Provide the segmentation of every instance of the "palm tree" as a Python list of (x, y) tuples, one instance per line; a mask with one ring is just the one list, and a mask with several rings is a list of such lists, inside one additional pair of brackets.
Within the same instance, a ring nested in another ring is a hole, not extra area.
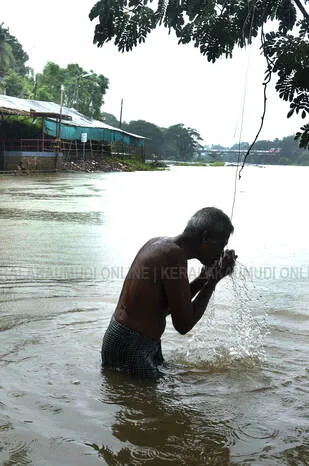
[(8, 40), (8, 31), (4, 28), (2, 23), (0, 26), (0, 88), (3, 87), (3, 82), (9, 69), (14, 66), (15, 60), (12, 48)]

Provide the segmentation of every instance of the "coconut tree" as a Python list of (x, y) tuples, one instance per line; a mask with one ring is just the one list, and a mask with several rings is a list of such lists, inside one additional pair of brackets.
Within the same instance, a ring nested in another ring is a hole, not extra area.
[(3, 28), (3, 23), (1, 24), (0, 25), (0, 78), (4, 78), (9, 69), (14, 67), (15, 63), (15, 58), (14, 56), (12, 47), (10, 43), (7, 29)]

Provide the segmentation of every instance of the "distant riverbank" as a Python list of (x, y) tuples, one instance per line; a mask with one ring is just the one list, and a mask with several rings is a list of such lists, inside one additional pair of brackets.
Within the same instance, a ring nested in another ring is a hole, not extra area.
[(189, 161), (188, 162), (182, 161), (177, 161), (173, 163), (173, 164), (177, 166), (195, 166), (199, 167), (206, 166), (225, 166), (225, 162), (223, 161), (207, 162)]
[[(210, 163), (194, 161), (164, 161), (155, 159), (143, 161), (139, 158), (135, 157), (122, 158), (114, 157), (105, 157), (97, 160), (87, 160), (79, 159), (71, 161), (64, 161), (57, 171), (60, 172), (84, 172), (88, 173), (95, 172), (121, 172), (144, 171), (158, 171), (167, 169), (171, 166), (194, 166), (199, 167), (216, 166), (223, 166), (226, 164), (222, 161), (210, 162)], [(32, 175), (42, 173), (49, 173), (54, 170), (45, 170), (24, 168), (24, 169), (0, 171), (0, 174), (7, 175)]]

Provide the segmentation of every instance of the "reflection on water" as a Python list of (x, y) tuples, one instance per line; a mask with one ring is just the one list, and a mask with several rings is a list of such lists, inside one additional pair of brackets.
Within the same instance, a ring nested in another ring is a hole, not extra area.
[(8, 451), (0, 456), (1, 464), (9, 466), (18, 465), (25, 465), (32, 464), (30, 453), (26, 442), (21, 441), (11, 444), (7, 446)]
[(102, 392), (102, 404), (115, 404), (118, 409), (112, 429), (114, 436), (125, 446), (116, 451), (105, 445), (90, 444), (109, 465), (148, 464), (160, 465), (167, 464), (183, 464), (228, 465), (230, 457), (228, 444), (231, 433), (231, 428), (228, 423), (216, 422), (203, 413), (186, 404), (185, 400), (179, 400), (179, 392), (175, 386), (175, 381), (163, 381), (158, 385), (151, 382), (136, 382), (129, 378), (123, 377), (118, 374), (105, 371), (103, 375)]
[(102, 338), (116, 304), (124, 276), (138, 248), (151, 237), (159, 235), (174, 235), (180, 232), (191, 215), (204, 205), (215, 205), (230, 213), (235, 174), (231, 168), (174, 167), (168, 172), (149, 173), (85, 174), (0, 178), (0, 304), (0, 409), (0, 464), (71, 465), (185, 464), (300, 465), (309, 464), (309, 420), (308, 411), (309, 387), (308, 350), (309, 325), (308, 304), (308, 276), (307, 231), (301, 225), (306, 208), (308, 169), (304, 167), (268, 167), (263, 170), (247, 167), (237, 194), (233, 222), (236, 228), (230, 244), (237, 252), (239, 259), (234, 276), (220, 283), (205, 315), (191, 333), (183, 336), (176, 333), (169, 318), (162, 342), (163, 352), (168, 365), (159, 383), (139, 382), (125, 376), (101, 371), (100, 350)]

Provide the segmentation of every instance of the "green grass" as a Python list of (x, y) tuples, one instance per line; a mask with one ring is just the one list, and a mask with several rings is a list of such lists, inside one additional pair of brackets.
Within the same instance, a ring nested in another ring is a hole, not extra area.
[(212, 162), (207, 165), (212, 166), (216, 166), (214, 167), (220, 166), (224, 166), (225, 164), (225, 162), (221, 161), (214, 161), (216, 162)]
[(222, 161), (206, 162), (180, 162), (180, 161), (175, 163), (176, 166), (195, 166), (199, 167), (204, 166), (204, 167), (211, 166), (223, 166), (226, 164)]
[[(165, 170), (167, 167), (167, 165), (163, 163), (154, 164), (150, 163), (146, 163), (143, 161), (138, 157), (130, 156), (132, 157), (126, 157), (119, 159), (114, 157), (110, 158), (111, 165), (116, 162), (126, 165), (127, 169), (127, 171), (150, 171)], [(105, 158), (106, 162), (109, 163), (109, 159)]]
[(187, 161), (189, 162), (182, 161), (178, 161), (180, 162), (175, 162), (175, 165), (178, 166), (208, 166), (208, 164), (204, 162), (193, 162)]

